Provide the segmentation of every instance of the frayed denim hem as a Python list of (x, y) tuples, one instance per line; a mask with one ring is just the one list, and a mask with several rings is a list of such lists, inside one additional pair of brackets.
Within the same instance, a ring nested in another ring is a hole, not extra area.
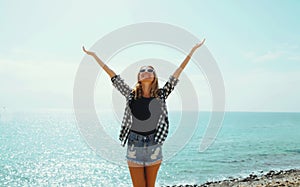
[(133, 162), (133, 163), (141, 165), (144, 165), (144, 162), (142, 161), (137, 161), (133, 159), (127, 158), (126, 156), (127, 161)]
[(161, 159), (158, 159), (154, 161), (147, 161), (149, 162), (141, 161), (137, 161), (133, 159), (129, 158), (126, 157), (127, 161), (133, 162), (133, 163), (145, 166), (153, 165), (151, 164), (155, 163), (159, 161), (163, 161), (162, 157)]
[(132, 162), (136, 164), (138, 164), (144, 166), (148, 166), (153, 165), (153, 163), (160, 161), (162, 162), (164, 160), (162, 158), (154, 161), (149, 162), (139, 161), (134, 160), (129, 158), (125, 158), (128, 159), (126, 160)]
[(150, 161), (146, 162), (145, 161), (145, 166), (147, 166), (151, 165), (156, 162), (161, 161), (162, 161), (162, 158), (154, 161), (148, 162)]

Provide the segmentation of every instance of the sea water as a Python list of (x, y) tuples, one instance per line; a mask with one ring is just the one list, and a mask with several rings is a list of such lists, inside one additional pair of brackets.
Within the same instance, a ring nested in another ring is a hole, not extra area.
[[(275, 170), (295, 168), (300, 168), (300, 113), (241, 112), (224, 112), (224, 119), (213, 143), (204, 152), (199, 152), (199, 147), (211, 117), (211, 112), (189, 112), (169, 111), (170, 131), (167, 140), (175, 133), (179, 125), (186, 125), (180, 123), (182, 115), (199, 116), (194, 132), (185, 135), (191, 137), (183, 148), (179, 150), (170, 158), (162, 163), (157, 176), (157, 186), (180, 184), (199, 184), (213, 180), (219, 180), (230, 177), (242, 177), (254, 173), (266, 172), (270, 170)], [(131, 186), (131, 180), (128, 168), (123, 164), (113, 163), (97, 154), (89, 145), (77, 126), (77, 120), (73, 111), (49, 111), (45, 112), (37, 111), (0, 113), (0, 186)], [(100, 112), (99, 119), (105, 130), (112, 138), (118, 141), (120, 126), (120, 121), (112, 117), (103, 118), (105, 112)], [(120, 150), (125, 148), (120, 146)]]

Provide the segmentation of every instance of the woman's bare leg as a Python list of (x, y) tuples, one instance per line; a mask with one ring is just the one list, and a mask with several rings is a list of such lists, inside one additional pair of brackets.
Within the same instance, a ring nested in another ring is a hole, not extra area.
[(159, 161), (151, 165), (145, 167), (146, 171), (146, 181), (147, 187), (155, 187), (155, 183), (158, 171), (161, 164), (161, 161)]
[(145, 168), (143, 165), (141, 165), (128, 161), (127, 161), (129, 168), (132, 181), (134, 187), (146, 187), (146, 183)]

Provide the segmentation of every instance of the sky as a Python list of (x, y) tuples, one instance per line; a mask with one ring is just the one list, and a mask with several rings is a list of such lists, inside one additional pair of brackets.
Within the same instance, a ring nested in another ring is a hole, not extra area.
[[(75, 77), (79, 66), (85, 55), (82, 51), (81, 46), (91, 47), (100, 39), (111, 32), (128, 25), (145, 22), (157, 22), (171, 24), (183, 28), (199, 38), (206, 38), (205, 45), (213, 56), (222, 74), (226, 93), (226, 111), (289, 112), (300, 112), (300, 25), (298, 19), (300, 15), (300, 1), (294, 0), (285, 1), (273, 0), (236, 1), (232, 0), (224, 1), (202, 1), (198, 0), (186, 1), (136, 1), (103, 1), (99, 0), (91, 1), (39, 1), (35, 0), (21, 1), (0, 0), (0, 83), (1, 87), (0, 98), (0, 107), (10, 110), (51, 109), (73, 109), (73, 90)], [(140, 59), (153, 57), (169, 60), (175, 65), (179, 65), (186, 55), (177, 51), (164, 46), (145, 44), (126, 49), (115, 56), (108, 62), (110, 68), (118, 73), (131, 64)], [(209, 85), (203, 73), (195, 71), (194, 65), (191, 61), (184, 70), (189, 79), (193, 80), (193, 84), (198, 96), (199, 110), (211, 110), (212, 100)], [(111, 97), (113, 88), (108, 76), (102, 74), (98, 78), (95, 90), (95, 105), (100, 110), (112, 101), (104, 99), (107, 95)], [(169, 102), (170, 108), (180, 111), (181, 103), (176, 101), (180, 96), (180, 87), (177, 87)], [(162, 79), (160, 85), (164, 84)], [(95, 63), (91, 58), (91, 63)]]

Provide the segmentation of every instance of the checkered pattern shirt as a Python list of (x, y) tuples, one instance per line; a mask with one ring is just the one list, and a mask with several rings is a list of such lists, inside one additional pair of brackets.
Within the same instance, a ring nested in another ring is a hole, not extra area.
[[(130, 86), (123, 81), (125, 80), (121, 78), (120, 75), (116, 75), (111, 78), (111, 80), (113, 85), (126, 99), (126, 104), (125, 111), (123, 116), (121, 128), (119, 136), (119, 140), (121, 141), (121, 145), (124, 147), (128, 138), (132, 123), (132, 114), (130, 109), (129, 104), (134, 98), (134, 93), (133, 89), (129, 87)], [(171, 75), (168, 80), (163, 87), (164, 88), (160, 88), (158, 93), (162, 111), (162, 114), (160, 115), (156, 129), (155, 138), (155, 142), (162, 144), (165, 140), (168, 134), (169, 126), (168, 113), (166, 103), (165, 101), (169, 95), (173, 90), (179, 80), (172, 75)]]

